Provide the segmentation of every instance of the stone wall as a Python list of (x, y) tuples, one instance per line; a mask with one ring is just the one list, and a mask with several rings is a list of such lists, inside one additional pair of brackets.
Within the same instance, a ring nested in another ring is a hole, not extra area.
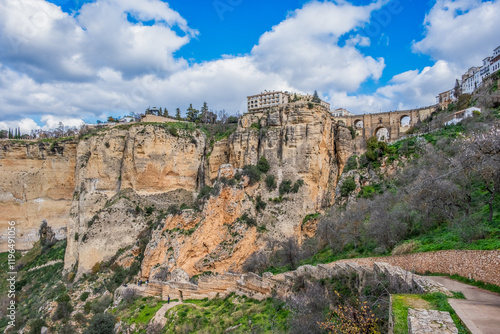
[(342, 260), (338, 262), (356, 262), (359, 264), (370, 265), (376, 262), (384, 262), (394, 266), (398, 266), (406, 270), (413, 272), (424, 273), (427, 271), (437, 273), (456, 274), (470, 279), (479, 280), (491, 284), (500, 285), (500, 250), (489, 251), (471, 250), (446, 250), (442, 251), (399, 255), (395, 256)]
[[(202, 276), (196, 284), (189, 282), (186, 278), (181, 280), (177, 279), (166, 282), (151, 280), (148, 285), (132, 286), (140, 296), (157, 296), (165, 300), (169, 299), (199, 299), (219, 297), (223, 298), (233, 293), (260, 300), (272, 297), (285, 299), (292, 294), (294, 285), (299, 277), (321, 279), (348, 276), (355, 273), (361, 278), (359, 282), (364, 282), (368, 274), (386, 277), (390, 283), (389, 289), (411, 293), (418, 293), (441, 292), (451, 296), (450, 292), (441, 285), (418, 275), (413, 274), (400, 268), (383, 263), (375, 263), (371, 266), (359, 265), (355, 263), (337, 263), (335, 264), (313, 266), (309, 265), (301, 266), (297, 270), (277, 275), (266, 273), (260, 276), (253, 273), (243, 274), (226, 273), (221, 275), (209, 276)], [(183, 271), (177, 268), (176, 271)]]

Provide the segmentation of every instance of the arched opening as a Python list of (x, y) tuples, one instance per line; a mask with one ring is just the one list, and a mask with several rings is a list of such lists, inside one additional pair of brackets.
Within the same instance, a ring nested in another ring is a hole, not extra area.
[(400, 122), (400, 126), (403, 127), (409, 127), (411, 122), (411, 117), (407, 115), (406, 115), (402, 117), (401, 116)]
[(389, 139), (389, 132), (386, 128), (382, 127), (381, 127), (376, 130), (375, 135), (379, 141), (388, 141)]
[(355, 120), (354, 125), (355, 128), (358, 129), (363, 129), (364, 125), (362, 120)]

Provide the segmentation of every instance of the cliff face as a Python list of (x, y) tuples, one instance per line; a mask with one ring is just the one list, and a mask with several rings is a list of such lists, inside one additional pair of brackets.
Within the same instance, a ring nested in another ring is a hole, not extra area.
[[(2, 215), (0, 222), (0, 229), (6, 232), (8, 221), (16, 221), (16, 248), (20, 250), (26, 250), (31, 248), (34, 242), (38, 240), (38, 230), (43, 219), (47, 220), (59, 239), (65, 238), (67, 222), (73, 196), (76, 143), (70, 142), (57, 144), (43, 143), (19, 144), (6, 141), (0, 143), (0, 211)], [(7, 251), (6, 233), (1, 233), (0, 238), (0, 252)]]
[(133, 245), (150, 218), (134, 209), (147, 207), (160, 209), (179, 202), (192, 201), (192, 193), (196, 190), (200, 166), (203, 159), (205, 144), (203, 135), (197, 130), (191, 132), (183, 130), (172, 134), (163, 127), (150, 125), (132, 127), (128, 129), (114, 129), (80, 141), (77, 148), (75, 179), (75, 196), (68, 225), (68, 243), (65, 260), (65, 269), (69, 269), (78, 263), (78, 273), (89, 271), (95, 263), (108, 259), (120, 249)]
[[(339, 174), (352, 150), (352, 138), (348, 129), (332, 122), (329, 113), (320, 108), (309, 109), (302, 105), (296, 104), (272, 112), (248, 114), (243, 116), (237, 129), (229, 138), (217, 142), (210, 153), (205, 182), (221, 190), (211, 196), (201, 212), (168, 217), (160, 229), (155, 231), (144, 255), (142, 274), (144, 278), (153, 277), (162, 268), (172, 269), (181, 268), (191, 275), (208, 271), (221, 273), (230, 270), (238, 270), (249, 255), (265, 245), (269, 239), (281, 240), (290, 236), (302, 237), (310, 234), (315, 226), (302, 226), (302, 220), (308, 214), (319, 211), (334, 200), (335, 188)], [(267, 175), (274, 175), (279, 186), (285, 179), (294, 182), (301, 179), (304, 183), (297, 193), (287, 193), (281, 199), (278, 188), (271, 190), (262, 181), (252, 186), (248, 186), (248, 179), (228, 185), (221, 181), (221, 176), (230, 180), (236, 171), (246, 165), (256, 165), (261, 155), (266, 158), (271, 167)], [(245, 223), (241, 218), (243, 214), (255, 218), (256, 225)], [(257, 210), (255, 204), (258, 197), (267, 204), (264, 209)]]
[[(90, 135), (76, 143), (65, 143), (59, 149), (45, 145), (18, 146), (9, 144), (3, 150), (0, 171), (4, 177), (0, 182), (2, 211), (9, 213), (2, 224), (12, 219), (20, 222), (26, 249), (35, 240), (41, 219), (47, 219), (50, 226), (62, 234), (67, 230), (66, 271), (74, 270), (78, 276), (91, 270), (96, 263), (108, 260), (120, 252), (119, 263), (128, 267), (136, 260), (141, 260), (142, 277), (149, 277), (162, 268), (181, 268), (192, 275), (207, 271), (220, 272), (239, 269), (247, 257), (273, 239), (281, 240), (287, 237), (310, 235), (314, 229), (314, 221), (302, 227), (302, 220), (306, 215), (320, 211), (334, 202), (337, 180), (345, 162), (353, 150), (353, 142), (348, 129), (333, 122), (329, 113), (318, 106), (310, 109), (305, 105), (296, 103), (270, 112), (246, 114), (241, 118), (235, 133), (211, 145), (202, 131), (184, 123), (170, 124), (120, 126)], [(265, 157), (271, 166), (267, 175), (275, 176), (277, 187), (269, 190), (262, 175), (261, 181), (250, 186), (248, 177), (231, 180), (246, 165), (256, 165), (260, 157)], [(294, 183), (304, 181), (298, 191), (280, 195), (278, 188), (283, 181)], [(202, 202), (194, 200), (203, 185), (215, 186)], [(265, 208), (255, 208), (258, 201), (265, 202)], [(245, 215), (254, 219), (248, 222), (241, 218)], [(185, 207), (198, 207), (187, 211)]]

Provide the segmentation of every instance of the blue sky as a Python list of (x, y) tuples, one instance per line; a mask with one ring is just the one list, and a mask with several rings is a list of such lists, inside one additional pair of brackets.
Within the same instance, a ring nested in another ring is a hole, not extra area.
[(117, 0), (74, 1), (68, 0), (0, 0), (0, 128), (19, 126), (25, 131), (38, 127), (50, 128), (60, 121), (68, 125), (77, 125), (83, 120), (91, 123), (110, 115), (117, 116), (144, 111), (148, 106), (167, 107), (172, 113), (178, 106), (183, 111), (192, 103), (196, 107), (207, 101), (210, 108), (234, 113), (245, 111), (246, 96), (268, 89), (310, 92), (316, 90), (335, 108), (343, 107), (356, 113), (366, 113), (418, 107), (434, 103), (438, 93), (451, 87), (456, 79), (469, 67), (477, 65), (500, 44), (500, 0), (446, 0), (428, 1), (406, 0), (269, 1), (253, 0), (209, 0), (205, 1)]

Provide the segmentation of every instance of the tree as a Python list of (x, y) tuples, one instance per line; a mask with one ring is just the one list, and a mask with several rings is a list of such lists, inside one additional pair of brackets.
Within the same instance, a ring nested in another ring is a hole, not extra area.
[(192, 105), (191, 103), (189, 107), (187, 110), (186, 120), (191, 122), (195, 122), (198, 120), (199, 116), (199, 110), (196, 109), (192, 107)]
[(202, 123), (207, 123), (208, 114), (209, 110), (208, 107), (207, 102), (204, 102), (202, 107), (201, 110), (201, 119)]
[(96, 314), (91, 320), (89, 327), (85, 330), (84, 334), (113, 334), (114, 330), (115, 322), (115, 318), (113, 315), (105, 313), (107, 314)]
[(234, 116), (229, 116), (227, 119), (227, 123), (229, 124), (233, 124), (238, 123), (238, 117)]
[(175, 118), (178, 120), (181, 120), (182, 118), (181, 116), (181, 112), (179, 108), (176, 109), (176, 114)]
[(9, 134), (7, 130), (0, 130), (0, 137), (1, 139), (8, 138), (9, 136)]
[(282, 248), (281, 252), (282, 252), (283, 259), (286, 265), (291, 265), (289, 266), (293, 269), (292, 270), (296, 269), (300, 259), (299, 257), (300, 249), (297, 240), (293, 237), (289, 237), (289, 238), (285, 240), (282, 244)]
[(160, 107), (158, 112), (158, 116), (163, 116), (163, 112), (162, 107)]
[(320, 103), (321, 101), (321, 99), (320, 99), (318, 94), (316, 90), (315, 89), (314, 94), (312, 100), (313, 103)]
[(268, 163), (267, 159), (263, 156), (262, 155), (257, 164), (258, 169), (264, 174), (268, 172), (270, 168), (269, 161)]
[(460, 96), (462, 92), (460, 83), (459, 82), (457, 78), (456, 81), (454, 89), (454, 95), (455, 99), (458, 99)]
[(226, 109), (223, 109), (218, 111), (218, 118), (220, 121), (220, 122), (224, 124), (227, 123), (228, 119), (228, 116), (225, 110)]
[(49, 247), (55, 244), (57, 241), (55, 237), (55, 233), (53, 232), (51, 228), (48, 224), (46, 220), (43, 220), (41, 225), (40, 226), (39, 231), (39, 235), (40, 241), (42, 246), (47, 246)]
[(166, 107), (165, 109), (164, 107), (163, 112), (163, 117), (169, 117), (169, 113)]

